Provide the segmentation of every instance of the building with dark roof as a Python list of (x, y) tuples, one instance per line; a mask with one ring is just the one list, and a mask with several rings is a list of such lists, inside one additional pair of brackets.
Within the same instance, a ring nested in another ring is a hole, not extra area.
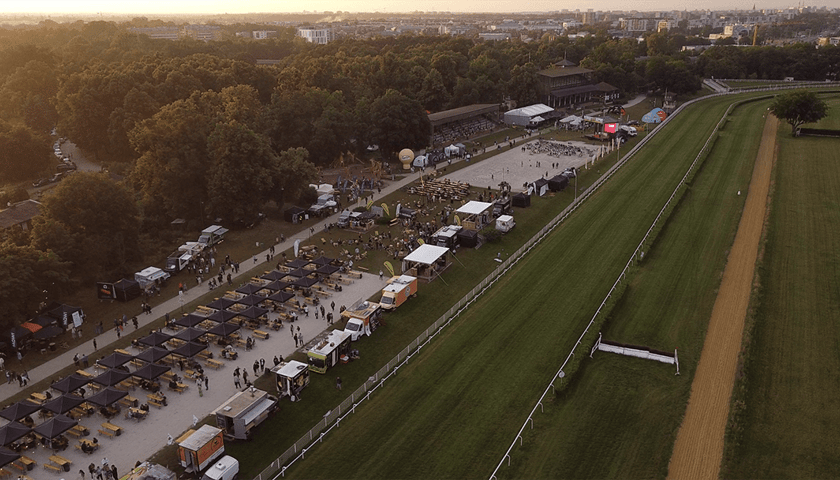
[(573, 108), (578, 105), (595, 101), (608, 102), (618, 98), (619, 90), (615, 87), (603, 82), (594, 85), (592, 78), (592, 70), (578, 66), (565, 59), (549, 68), (537, 73), (539, 79), (541, 100), (547, 105), (554, 108)]
[(4, 210), (0, 211), (0, 232), (5, 232), (14, 228), (19, 228), (25, 231), (30, 229), (32, 225), (31, 222), (35, 217), (41, 214), (41, 203), (31, 199), (13, 204)]

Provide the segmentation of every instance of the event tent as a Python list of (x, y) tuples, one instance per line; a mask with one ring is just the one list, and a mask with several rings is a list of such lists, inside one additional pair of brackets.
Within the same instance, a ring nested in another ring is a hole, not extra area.
[(199, 324), (206, 320), (207, 318), (191, 313), (177, 319), (174, 323), (177, 325), (189, 328)]
[(7, 419), (11, 421), (16, 421), (27, 416), (28, 416), (42, 408), (41, 406), (26, 400), (17, 402), (7, 407), (0, 411), (0, 417)]
[(207, 317), (207, 319), (211, 320), (218, 323), (223, 323), (237, 316), (237, 312), (232, 312), (228, 310), (218, 310), (212, 314)]
[(51, 385), (51, 388), (63, 393), (68, 393), (74, 391), (87, 385), (90, 381), (89, 379), (77, 373), (74, 373), (57, 381)]
[(107, 387), (89, 398), (88, 402), (98, 406), (108, 406), (118, 401), (129, 394), (127, 391), (120, 390), (113, 387)]
[(57, 437), (73, 427), (79, 422), (61, 414), (50, 419), (33, 429), (33, 431), (39, 435), (51, 439)]
[(149, 380), (153, 380), (157, 378), (172, 369), (168, 366), (156, 364), (148, 364), (132, 373), (132, 375), (141, 379)]
[(81, 396), (70, 394), (64, 394), (50, 401), (46, 402), (43, 406), (44, 409), (57, 414), (63, 414), (82, 404), (85, 400)]
[(0, 429), (0, 445), (6, 446), (16, 441), (29, 433), (32, 429), (14, 420)]
[(509, 125), (528, 126), (536, 116), (543, 116), (554, 111), (553, 108), (543, 104), (536, 104), (520, 108), (514, 109), (504, 113), (504, 123)]
[[(403, 258), (402, 265), (402, 271), (407, 274), (421, 278), (427, 281), (431, 281), (444, 270), (449, 266), (446, 255), (450, 248), (426, 244), (423, 244)], [(412, 273), (408, 273), (411, 269)]]
[(168, 349), (160, 347), (152, 347), (145, 350), (138, 354), (135, 358), (151, 363), (156, 362), (167, 356), (171, 353)]
[(110, 368), (114, 368), (122, 365), (128, 362), (134, 358), (134, 356), (119, 352), (115, 352), (101, 359), (96, 361), (97, 364), (106, 367)]

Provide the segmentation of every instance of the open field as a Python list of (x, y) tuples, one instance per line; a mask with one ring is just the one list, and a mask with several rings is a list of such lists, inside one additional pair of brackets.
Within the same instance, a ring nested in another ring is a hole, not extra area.
[[(760, 287), (754, 298), (755, 308), (752, 329), (747, 335), (744, 371), (736, 390), (735, 415), (731, 418), (722, 474), (726, 478), (840, 478), (840, 465), (837, 461), (837, 446), (840, 441), (840, 358), (837, 353), (840, 340), (839, 279), (840, 264), (840, 207), (837, 200), (840, 189), (840, 167), (837, 162), (837, 139), (778, 135), (780, 148), (764, 258), (760, 266)], [(840, 116), (836, 97), (832, 102), (831, 118), (820, 123), (821, 128), (838, 123)]]
[[(308, 453), (303, 465), (293, 467), (292, 475), (305, 477), (426, 478), (481, 478), (489, 475), (552, 373), (572, 345), (623, 264), (723, 112), (732, 99), (717, 99), (696, 106), (668, 127), (670, 134), (656, 137), (643, 155), (636, 158), (610, 181), (589, 203), (515, 268), (407, 366), (365, 405), (349, 418), (319, 446)], [(379, 454), (368, 458), (348, 446), (374, 445)]]

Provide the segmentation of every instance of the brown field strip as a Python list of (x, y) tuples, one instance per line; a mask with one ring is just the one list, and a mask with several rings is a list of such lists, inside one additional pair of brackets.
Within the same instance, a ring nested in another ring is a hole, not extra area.
[(751, 290), (760, 239), (764, 222), (779, 122), (777, 118), (768, 114), (741, 220), (724, 272), (720, 288), (712, 312), (699, 364), (693, 382), (686, 413), (678, 433), (670, 463), (668, 477), (674, 479), (718, 479), (723, 451), (725, 430), (736, 367)]

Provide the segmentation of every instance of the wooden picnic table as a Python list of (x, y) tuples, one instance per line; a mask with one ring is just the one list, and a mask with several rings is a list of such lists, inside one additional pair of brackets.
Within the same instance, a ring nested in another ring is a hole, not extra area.
[(120, 353), (126, 355), (133, 356), (132, 354), (127, 351), (123, 349), (115, 349), (115, 353)]
[(17, 460), (27, 469), (25, 470), (32, 470), (37, 463), (37, 462), (29, 458), (24, 455), (20, 455), (22, 456)]
[(216, 370), (220, 369), (224, 366), (223, 362), (213, 359), (208, 359), (205, 363), (205, 365)]
[(112, 432), (116, 436), (120, 436), (122, 432), (122, 428), (109, 422), (104, 422), (100, 425), (105, 429)]
[(253, 332), (255, 336), (264, 340), (267, 340), (269, 337), (269, 333), (259, 330), (255, 330)]
[(94, 375), (90, 373), (85, 370), (80, 369), (76, 371), (76, 373), (88, 379), (91, 379), (95, 377)]
[(49, 457), (49, 460), (58, 466), (63, 468), (66, 473), (70, 470), (70, 465), (72, 465), (71, 461), (59, 455), (55, 454)]
[(90, 440), (83, 439), (78, 442), (76, 449), (84, 451), (82, 447), (85, 446), (88, 450), (87, 454), (91, 454), (97, 450), (101, 446), (97, 441), (96, 443)]

